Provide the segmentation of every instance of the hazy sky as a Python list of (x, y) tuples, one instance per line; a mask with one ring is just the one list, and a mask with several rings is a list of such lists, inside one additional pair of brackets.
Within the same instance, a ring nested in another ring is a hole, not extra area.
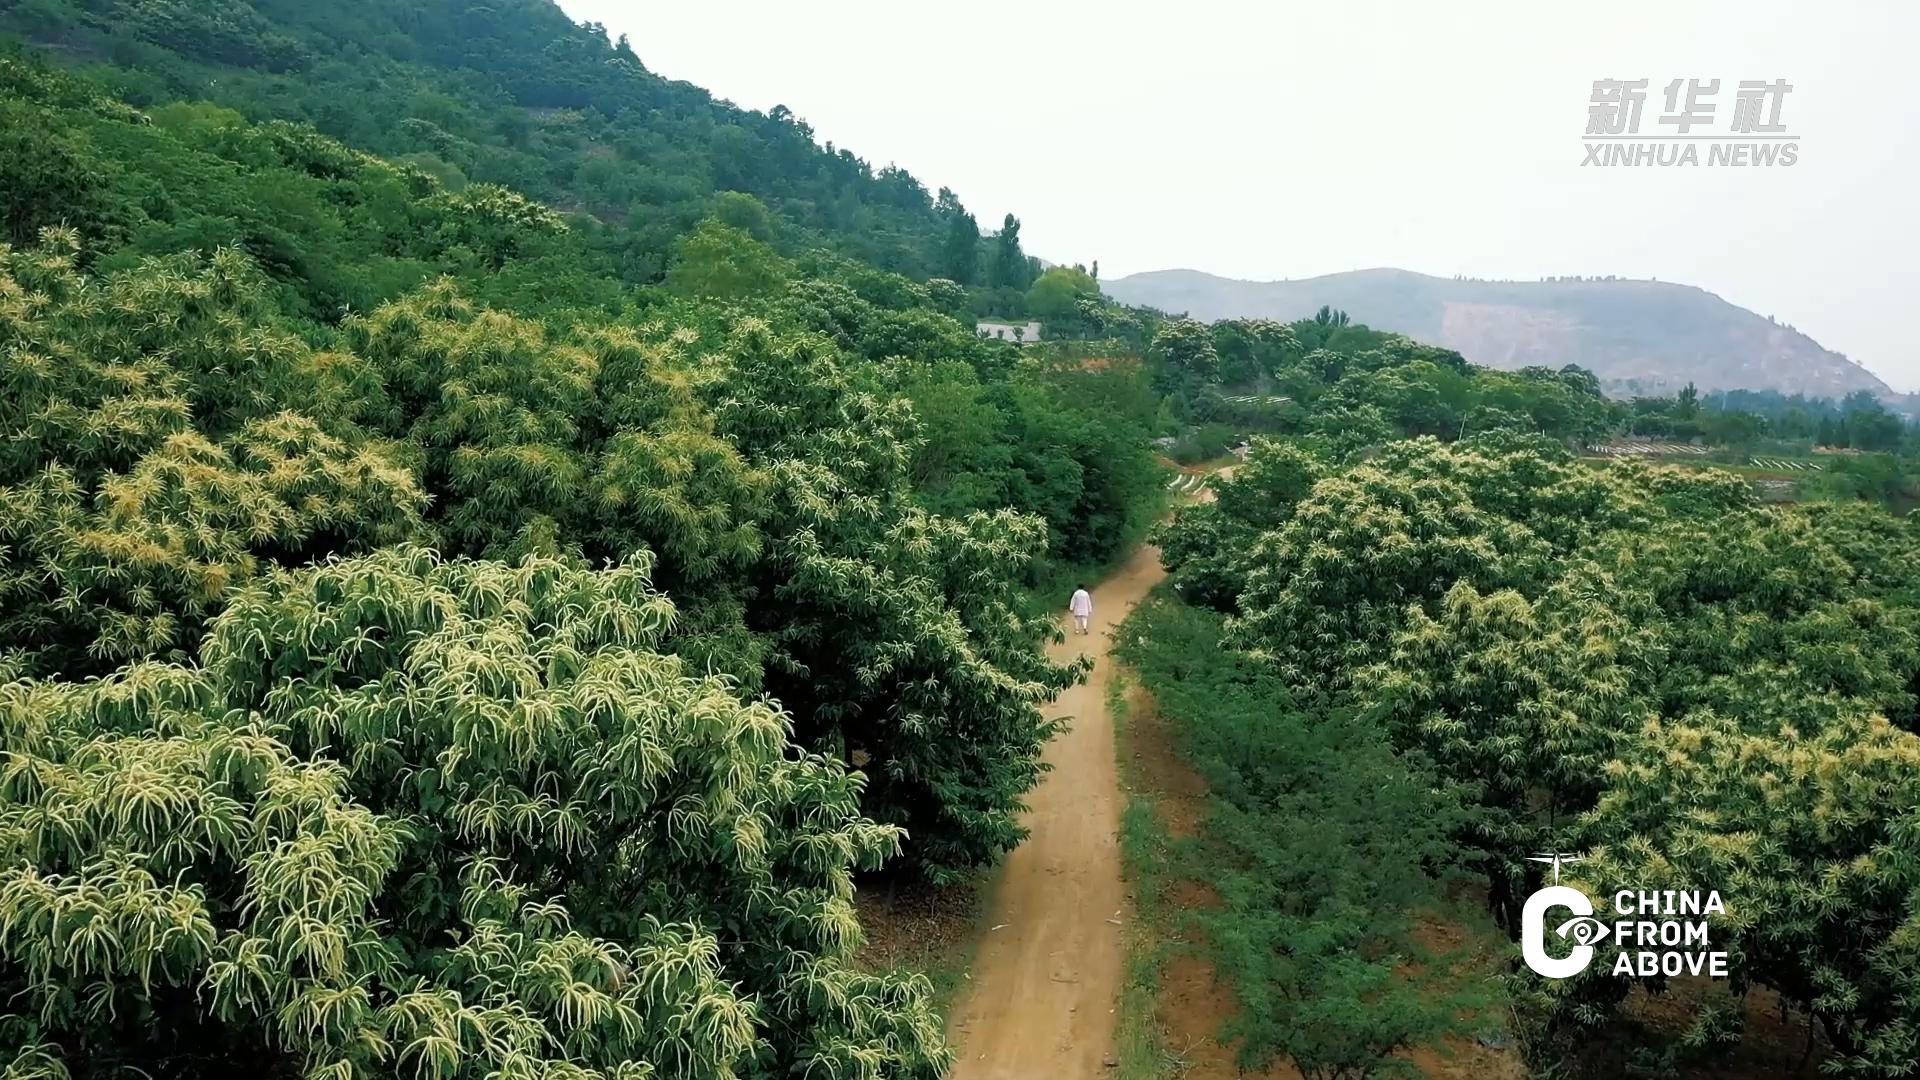
[[(1377, 266), (1490, 278), (1609, 274), (1685, 282), (1798, 327), (1904, 390), (1920, 389), (1920, 207), (1920, 137), (1916, 137), (1920, 3), (1527, 2), (1113, 3), (981, 0), (972, 3), (560, 0), (569, 14), (627, 34), (646, 65), (751, 109), (785, 104), (828, 139), (879, 165), (900, 164), (932, 188), (952, 186), (988, 229), (1015, 212), (1027, 251), (1056, 262), (1100, 262), (1101, 277), (1182, 266), (1245, 279), (1293, 278)], [(1650, 79), (1640, 132), (1663, 134), (1664, 88), (1673, 78), (1721, 79), (1712, 133), (1726, 135), (1740, 79), (1790, 82), (1780, 121), (1801, 139), (1793, 168), (1583, 168), (1582, 138), (1594, 79)]]

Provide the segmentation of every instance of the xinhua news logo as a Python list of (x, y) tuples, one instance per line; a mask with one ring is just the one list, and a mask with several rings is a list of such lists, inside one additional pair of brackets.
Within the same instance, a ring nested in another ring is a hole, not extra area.
[(1739, 81), (1733, 92), (1729, 123), (1723, 128), (1715, 128), (1721, 93), (1721, 80), (1673, 79), (1664, 87), (1664, 110), (1646, 134), (1641, 133), (1642, 112), (1648, 95), (1649, 79), (1595, 79), (1584, 140), (1585, 166), (1663, 166), (1791, 167), (1799, 161), (1799, 134), (1790, 132), (1782, 117), (1785, 100), (1795, 88), (1784, 79)]
[[(1582, 856), (1549, 853), (1531, 860), (1553, 864), (1555, 883), (1530, 894), (1522, 910), (1522, 954), (1527, 965), (1543, 977), (1569, 979), (1586, 970), (1603, 943), (1614, 950), (1611, 975), (1625, 977), (1704, 975), (1714, 978), (1727, 978), (1727, 952), (1710, 950), (1708, 916), (1726, 913), (1718, 891), (1619, 889), (1613, 896), (1614, 913), (1624, 917), (1609, 924), (1596, 918), (1594, 905), (1582, 891), (1558, 883), (1561, 866), (1582, 860)], [(1557, 936), (1574, 944), (1567, 956), (1556, 958), (1546, 953), (1546, 932), (1550, 922)], [(1548, 916), (1555, 909), (1565, 909), (1565, 913)]]

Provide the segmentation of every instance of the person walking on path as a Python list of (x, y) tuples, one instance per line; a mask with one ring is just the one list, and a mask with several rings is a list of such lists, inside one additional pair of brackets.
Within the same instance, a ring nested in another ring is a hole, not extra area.
[(1077, 632), (1084, 635), (1089, 633), (1089, 622), (1092, 611), (1092, 597), (1083, 584), (1072, 594), (1069, 609), (1074, 618)]

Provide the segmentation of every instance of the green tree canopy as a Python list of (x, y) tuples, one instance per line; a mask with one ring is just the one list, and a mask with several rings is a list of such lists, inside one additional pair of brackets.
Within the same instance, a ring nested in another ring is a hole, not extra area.
[[(1857, 504), (1762, 505), (1750, 483), (1732, 473), (1622, 463), (1595, 469), (1522, 425), (1448, 444), (1429, 438), (1386, 444), (1365, 461), (1329, 469), (1280, 444), (1256, 442), (1243, 479), (1223, 485), (1220, 503), (1181, 512), (1196, 528), (1167, 550), (1179, 583), (1196, 583), (1200, 599), (1236, 611), (1225, 640), (1301, 698), (1356, 711), (1435, 786), (1469, 805), (1451, 836), (1488, 880), (1494, 912), (1516, 933), (1520, 899), (1541, 880), (1530, 855), (1547, 850), (1589, 852), (1571, 879), (1601, 897), (1618, 888), (1719, 889), (1728, 907), (1713, 944), (1731, 953), (1737, 986), (1767, 985), (1819, 1018), (1836, 1051), (1829, 1067), (1844, 1076), (1897, 1075), (1915, 1047), (1910, 941), (1920, 884), (1907, 869), (1911, 808), (1920, 804), (1920, 715), (1912, 691), (1920, 682), (1920, 534), (1878, 508)], [(1630, 986), (1598, 963), (1583, 978), (1542, 991), (1552, 1022), (1574, 1031), (1603, 1020)], [(1273, 493), (1253, 500), (1249, 480)]]
[(754, 239), (748, 232), (715, 219), (702, 224), (680, 242), (666, 281), (670, 288), (690, 296), (720, 299), (731, 299), (772, 294), (784, 285), (790, 274), (784, 260), (770, 247)]
[(786, 1075), (935, 1076), (948, 1059), (921, 980), (857, 974), (848, 964), (859, 938), (848, 873), (897, 851), (900, 832), (857, 815), (858, 778), (830, 760), (794, 753), (785, 716), (656, 651), (673, 609), (648, 587), (644, 565), (582, 572), (555, 561), (447, 563), (420, 549), (397, 548), (248, 586), (216, 621), (195, 667), (137, 664), (96, 683), (15, 682), (0, 689), (0, 733), (10, 763), (0, 802), (0, 924), (15, 1070), (60, 1076), (67, 1053), (94, 1069), (139, 1068), (196, 1076), (238, 1059), (270, 1075), (386, 1076), (403, 1069), (475, 1077), (558, 1068), (586, 1077)]
[(1097, 283), (1082, 270), (1063, 267), (1053, 267), (1041, 274), (1027, 292), (1028, 313), (1047, 323), (1073, 320), (1079, 316), (1079, 303), (1082, 299), (1099, 297), (1100, 293)]

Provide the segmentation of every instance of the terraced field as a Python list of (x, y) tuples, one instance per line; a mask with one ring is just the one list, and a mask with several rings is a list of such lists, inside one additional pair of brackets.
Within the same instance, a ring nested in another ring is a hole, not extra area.
[(1710, 451), (1708, 447), (1683, 443), (1636, 441), (1627, 441), (1591, 446), (1590, 451), (1599, 454), (1613, 456), (1652, 456), (1678, 454), (1705, 455)]
[(1168, 490), (1181, 494), (1193, 494), (1208, 486), (1208, 477), (1198, 474), (1189, 474), (1183, 473), (1170, 480), (1166, 486)]

